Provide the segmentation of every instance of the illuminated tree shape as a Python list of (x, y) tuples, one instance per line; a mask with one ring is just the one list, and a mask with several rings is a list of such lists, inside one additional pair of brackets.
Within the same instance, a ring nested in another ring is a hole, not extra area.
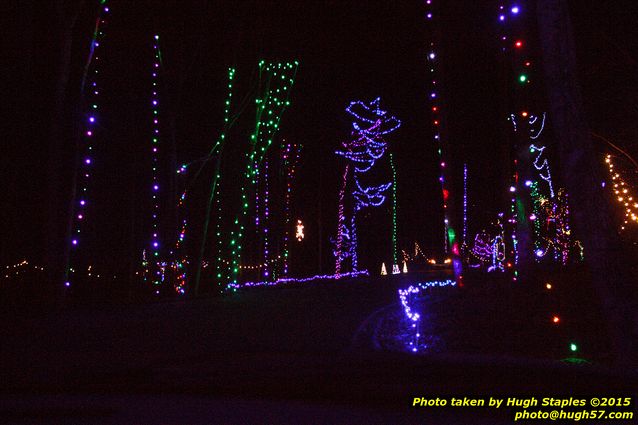
[(248, 211), (251, 206), (249, 199), (249, 192), (255, 188), (256, 178), (262, 163), (273, 140), (279, 129), (281, 119), (285, 111), (290, 104), (290, 93), (294, 84), (298, 65), (298, 61), (283, 63), (260, 61), (259, 66), (259, 74), (258, 93), (255, 100), (256, 110), (255, 128), (250, 137), (249, 150), (241, 185), (240, 211), (234, 221), (235, 228), (231, 231), (229, 248), (230, 252), (230, 266), (226, 278), (230, 285), (237, 285), (239, 274), (242, 251), (242, 242), (246, 227)]
[(495, 229), (495, 235), (493, 236), (488, 232), (484, 230), (478, 233), (475, 237), (473, 245), (469, 252), (470, 256), (479, 261), (479, 264), (471, 265), (474, 267), (490, 264), (487, 268), (488, 272), (505, 270), (504, 263), (506, 258), (505, 235), (504, 225), (499, 217), (494, 225)]
[(70, 233), (67, 235), (68, 241), (64, 256), (64, 284), (67, 288), (72, 285), (74, 278), (73, 273), (81, 267), (81, 254), (79, 250), (83, 240), (83, 236), (87, 229), (85, 224), (90, 203), (88, 197), (91, 185), (90, 179), (93, 173), (94, 163), (94, 149), (100, 139), (99, 135), (101, 126), (100, 122), (102, 117), (100, 113), (99, 98), (101, 83), (99, 69), (100, 62), (98, 55), (102, 41), (105, 36), (106, 17), (110, 10), (106, 4), (106, 0), (101, 0), (87, 59), (81, 81), (80, 90), (83, 112), (81, 126), (82, 130), (82, 141), (78, 157), (81, 160), (77, 163), (73, 183), (74, 187)]
[[(352, 163), (354, 170), (352, 180), (355, 188), (352, 193), (353, 205), (350, 220), (350, 230), (349, 234), (350, 244), (349, 254), (353, 271), (358, 271), (356, 215), (358, 211), (365, 207), (378, 207), (385, 201), (386, 197), (384, 193), (392, 186), (392, 182), (371, 186), (363, 186), (359, 177), (370, 170), (375, 164), (377, 160), (383, 157), (387, 148), (387, 142), (381, 137), (394, 131), (402, 124), (399, 120), (380, 108), (380, 97), (367, 104), (360, 101), (352, 101), (345, 110), (353, 119), (352, 124), (354, 139), (342, 143), (344, 150), (334, 152)], [(335, 254), (336, 260), (336, 276), (340, 275), (343, 258), (345, 258), (343, 244), (346, 226), (344, 202), (345, 189), (347, 185), (349, 163), (345, 169), (340, 197), (337, 237)]]
[[(533, 142), (530, 147), (530, 153), (537, 154), (533, 162), (534, 168), (539, 172), (539, 176), (548, 183), (550, 196), (553, 199), (555, 195), (549, 164), (549, 163), (546, 157), (544, 157), (545, 146), (540, 145), (536, 146)], [(532, 114), (526, 115), (529, 132), (529, 136), (530, 140), (537, 140), (542, 134), (545, 127), (546, 114), (544, 111), (541, 117)], [(511, 114), (510, 116), (515, 132), (518, 131), (518, 126), (516, 114)]]
[(543, 155), (546, 148), (544, 145), (539, 147), (532, 144), (530, 147), (530, 152), (533, 153), (539, 152), (533, 163), (535, 169), (539, 171), (539, 176), (545, 181), (546, 181), (549, 187), (550, 197), (554, 198), (555, 195), (551, 175), (549, 165), (547, 158), (541, 158)]
[(377, 186), (372, 186), (365, 188), (361, 188), (359, 181), (355, 180), (355, 184), (357, 188), (353, 193), (356, 203), (355, 210), (357, 211), (364, 207), (370, 206), (377, 207), (383, 204), (386, 198), (386, 197), (383, 193), (391, 187), (393, 183), (388, 183)]

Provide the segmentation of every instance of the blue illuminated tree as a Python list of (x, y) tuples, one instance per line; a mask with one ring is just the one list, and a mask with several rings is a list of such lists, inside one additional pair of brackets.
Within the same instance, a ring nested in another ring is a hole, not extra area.
[[(342, 143), (343, 149), (335, 152), (349, 161), (343, 176), (343, 185), (340, 199), (337, 236), (335, 249), (336, 263), (336, 275), (340, 274), (343, 260), (349, 256), (353, 271), (358, 271), (356, 218), (358, 211), (366, 207), (378, 207), (387, 199), (385, 192), (392, 186), (391, 182), (368, 186), (363, 184), (361, 180), (362, 175), (370, 171), (378, 160), (385, 154), (387, 143), (382, 137), (394, 131), (400, 126), (401, 122), (396, 118), (380, 108), (380, 97), (367, 104), (360, 101), (351, 102), (345, 111), (352, 117), (353, 139)], [(352, 205), (350, 213), (350, 225), (348, 229), (344, 201), (344, 192), (347, 185), (350, 166), (354, 169), (351, 179), (352, 195)]]

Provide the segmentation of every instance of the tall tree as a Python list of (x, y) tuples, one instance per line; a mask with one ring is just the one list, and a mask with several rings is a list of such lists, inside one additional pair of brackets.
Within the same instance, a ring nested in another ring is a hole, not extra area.
[(635, 363), (638, 358), (637, 333), (637, 312), (635, 294), (618, 237), (613, 226), (609, 200), (601, 184), (603, 178), (602, 157), (595, 151), (583, 110), (581, 92), (578, 82), (574, 40), (567, 0), (537, 0), (537, 15), (543, 55), (543, 64), (552, 122), (559, 145), (559, 151), (562, 168), (562, 176), (570, 196), (573, 226), (583, 240), (593, 287), (601, 303), (616, 364), (626, 366)]
[(66, 209), (61, 170), (64, 160), (62, 153), (66, 150), (73, 149), (72, 142), (72, 125), (69, 125), (71, 118), (68, 102), (69, 84), (71, 72), (71, 60), (73, 44), (73, 32), (84, 0), (74, 1), (57, 0), (53, 5), (53, 22), (55, 26), (54, 30), (58, 38), (59, 53), (55, 67), (55, 82), (51, 115), (50, 136), (48, 146), (47, 181), (47, 206), (46, 243), (45, 260), (48, 279), (53, 283), (62, 284), (64, 245), (63, 226)]

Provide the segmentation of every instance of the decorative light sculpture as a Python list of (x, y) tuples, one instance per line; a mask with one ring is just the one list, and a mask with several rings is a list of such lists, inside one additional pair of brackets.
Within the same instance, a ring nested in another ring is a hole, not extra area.
[[(375, 164), (385, 153), (387, 145), (382, 136), (393, 132), (401, 125), (400, 121), (380, 108), (380, 97), (367, 104), (361, 101), (352, 101), (345, 111), (352, 117), (353, 139), (342, 143), (344, 150), (334, 152), (349, 161), (345, 168), (340, 196), (337, 236), (336, 259), (336, 274), (340, 275), (343, 259), (350, 256), (352, 271), (358, 271), (356, 215), (363, 208), (380, 206), (386, 199), (385, 191), (392, 186), (392, 182), (374, 186), (364, 186), (361, 181), (362, 175), (370, 171)], [(343, 240), (346, 227), (344, 204), (348, 172), (351, 164), (353, 168), (352, 180), (354, 187), (352, 191), (353, 203), (350, 219), (349, 235), (350, 241), (350, 252), (346, 255), (343, 251)]]

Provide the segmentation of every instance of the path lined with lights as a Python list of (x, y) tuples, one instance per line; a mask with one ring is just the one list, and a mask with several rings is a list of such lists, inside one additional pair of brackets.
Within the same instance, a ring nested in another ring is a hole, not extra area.
[(407, 319), (413, 335), (409, 343), (409, 350), (415, 353), (419, 351), (419, 342), (421, 338), (420, 329), (420, 322), (422, 315), (415, 311), (411, 305), (411, 298), (415, 297), (428, 288), (437, 287), (456, 286), (456, 280), (448, 280), (441, 281), (431, 281), (410, 285), (407, 289), (398, 289), (398, 294), (400, 302), (403, 308), (403, 311)]
[(636, 196), (635, 188), (631, 187), (618, 171), (614, 164), (611, 154), (605, 156), (605, 161), (611, 178), (612, 188), (615, 199), (624, 211), (623, 212), (623, 221), (620, 227), (620, 231), (625, 231), (628, 226), (638, 227), (638, 199)]

